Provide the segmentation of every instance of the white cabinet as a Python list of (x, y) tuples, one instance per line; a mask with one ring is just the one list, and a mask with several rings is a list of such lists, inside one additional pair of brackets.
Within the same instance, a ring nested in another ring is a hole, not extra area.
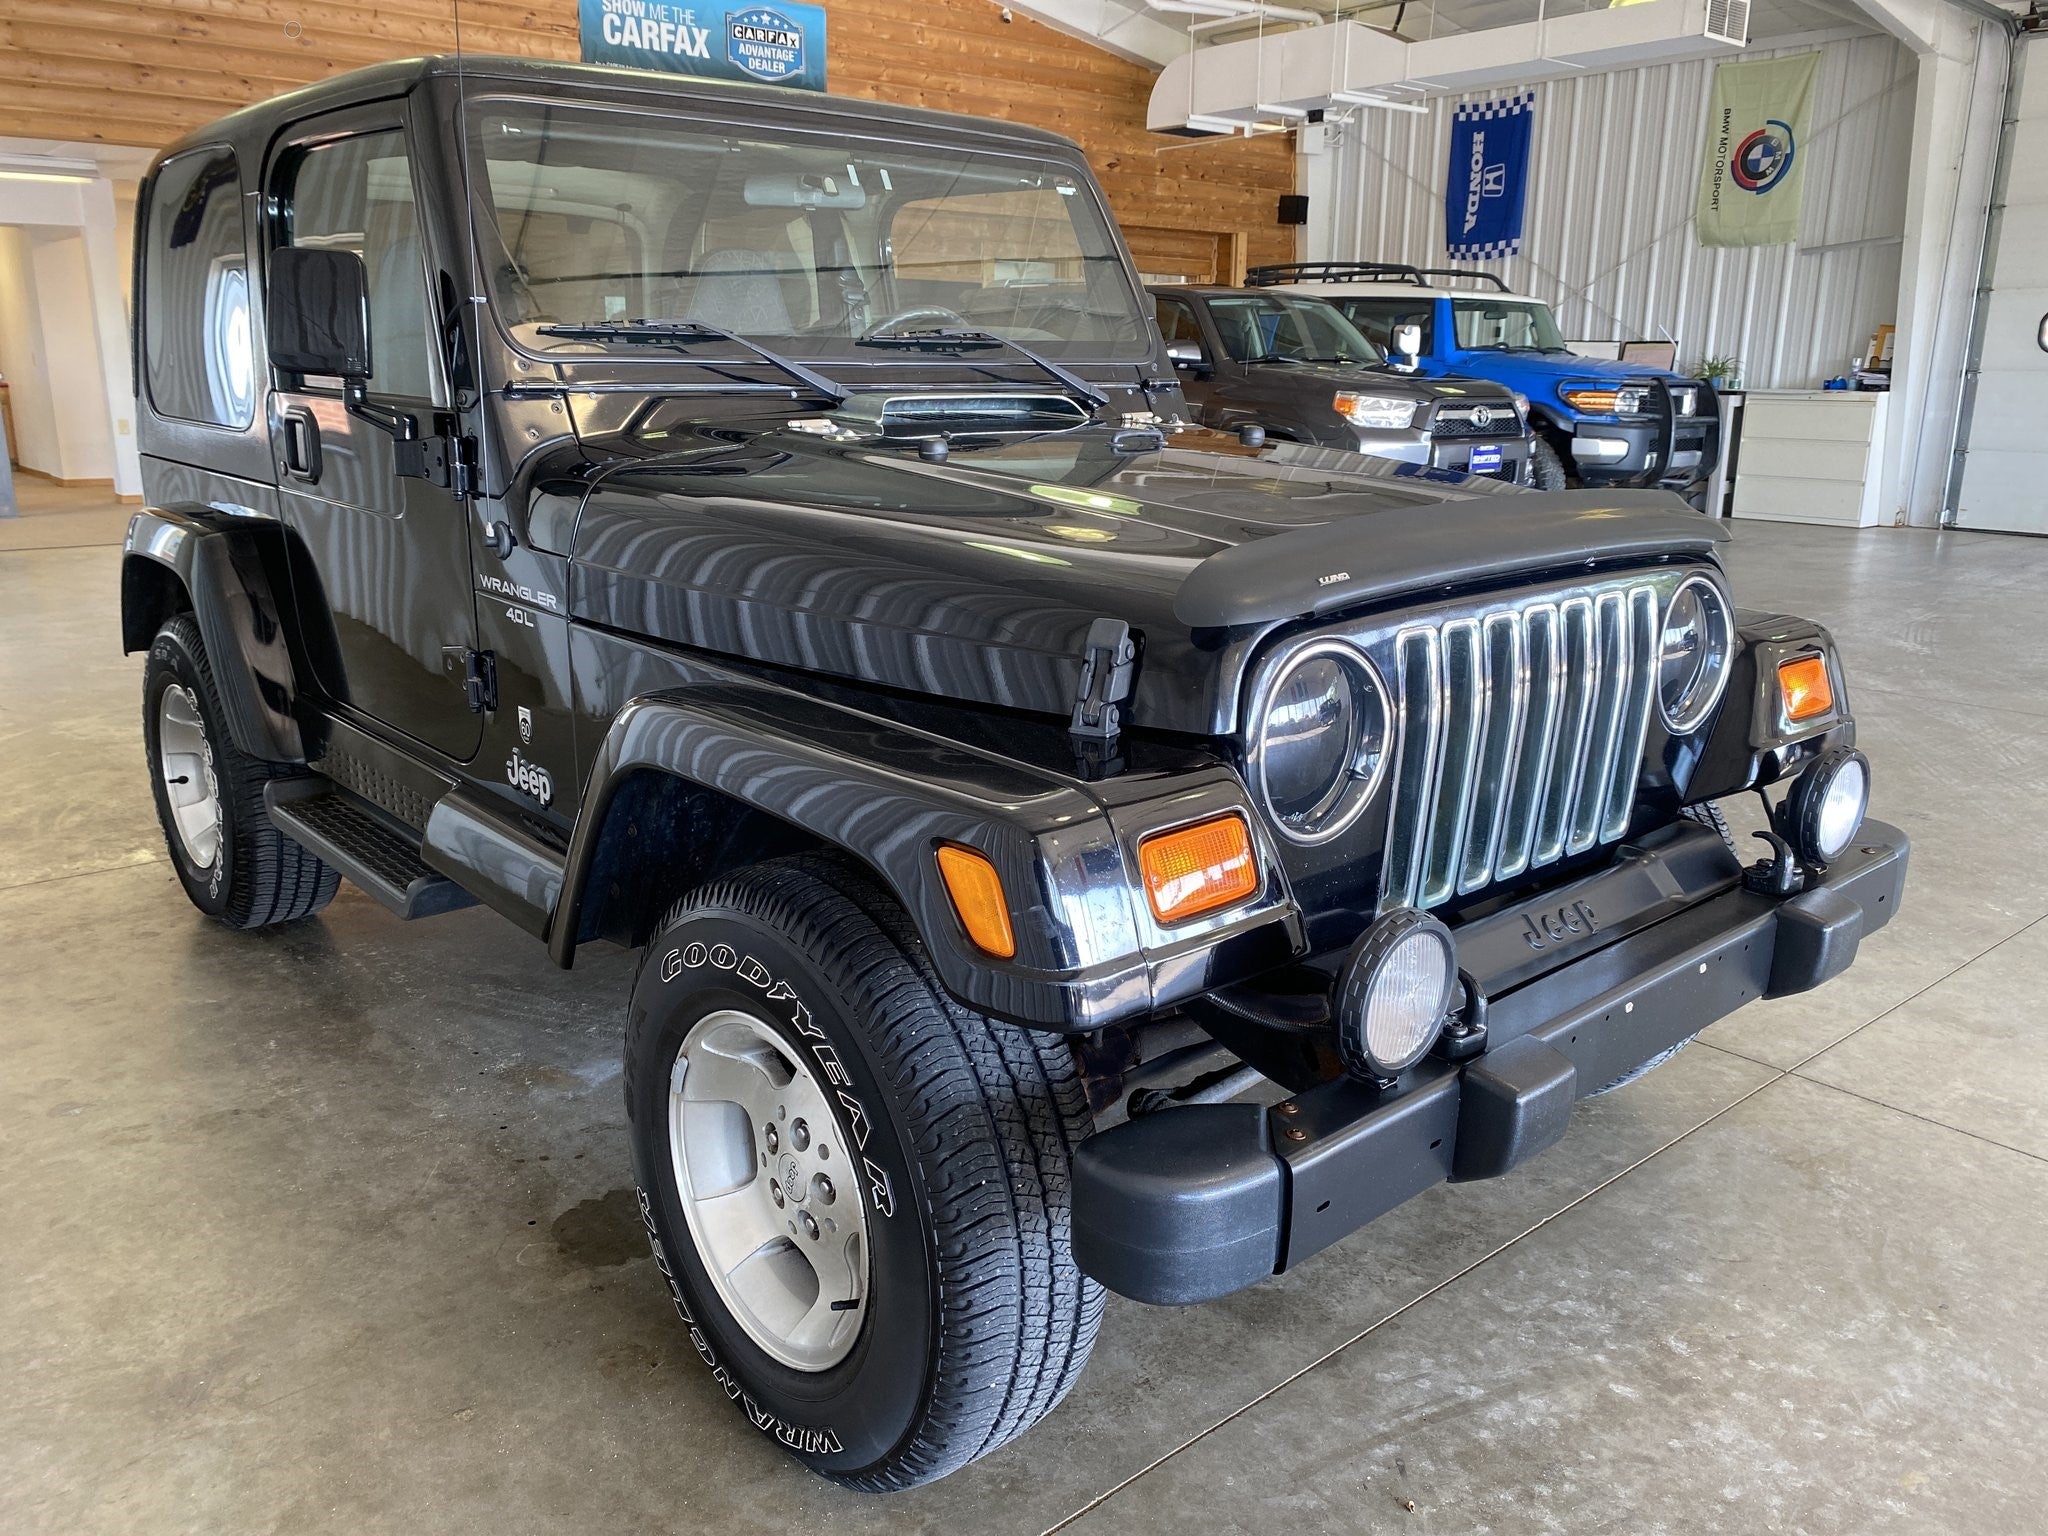
[(1887, 392), (1750, 390), (1743, 411), (1732, 511), (1735, 517), (1868, 527), (1883, 520), (1879, 498), (1889, 396)]

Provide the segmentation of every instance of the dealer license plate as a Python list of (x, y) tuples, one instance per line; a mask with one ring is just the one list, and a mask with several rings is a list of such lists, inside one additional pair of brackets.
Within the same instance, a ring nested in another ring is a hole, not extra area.
[(1496, 472), (1501, 469), (1503, 461), (1502, 449), (1498, 444), (1487, 446), (1476, 446), (1472, 449), (1468, 465), (1468, 471), (1475, 474)]

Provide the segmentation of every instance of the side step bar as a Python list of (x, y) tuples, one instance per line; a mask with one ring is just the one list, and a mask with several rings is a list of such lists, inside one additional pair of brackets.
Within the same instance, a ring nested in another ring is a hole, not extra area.
[(477, 899), (423, 862), (417, 843), (385, 822), (363, 802), (316, 773), (275, 780), (265, 787), (265, 804), (271, 819), (281, 832), (311, 852), (403, 919), (421, 918), (473, 905)]

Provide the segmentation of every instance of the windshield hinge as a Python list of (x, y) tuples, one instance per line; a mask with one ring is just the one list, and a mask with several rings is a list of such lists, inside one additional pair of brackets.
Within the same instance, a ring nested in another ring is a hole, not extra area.
[(396, 473), (401, 477), (422, 479), (464, 500), (475, 496), (476, 477), (475, 468), (476, 447), (474, 439), (466, 436), (434, 436), (394, 442)]
[(464, 658), (464, 681), (466, 698), (470, 712), (482, 714), (496, 712), (498, 700), (496, 658), (493, 651), (468, 650)]
[(1115, 739), (1121, 727), (1120, 704), (1130, 696), (1136, 649), (1127, 624), (1119, 619), (1097, 618), (1091, 625), (1084, 643), (1080, 678), (1069, 733), (1084, 740), (1108, 742)]

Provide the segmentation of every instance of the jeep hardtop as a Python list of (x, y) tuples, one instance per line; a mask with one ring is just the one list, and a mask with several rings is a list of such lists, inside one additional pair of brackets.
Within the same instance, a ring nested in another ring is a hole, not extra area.
[[(1543, 492), (1193, 425), (1130, 259), (1081, 151), (1050, 133), (825, 96), (522, 60), (387, 64), (233, 114), (165, 151), (140, 195), (136, 359), (147, 494), (121, 568), (123, 644), (142, 653), (149, 776), (177, 875), (199, 911), (242, 929), (307, 919), (347, 880), (407, 919), (481, 902), (568, 965), (593, 942), (637, 947), (622, 1078), (641, 1205), (656, 1264), (695, 1347), (751, 1423), (842, 1484), (894, 1490), (941, 1476), (1026, 1429), (1062, 1399), (1086, 1361), (1108, 1288), (1149, 1303), (1202, 1302), (1292, 1268), (1431, 1184), (1500, 1176), (1562, 1137), (1579, 1098), (1625, 1081), (1743, 1003), (1823, 984), (1897, 908), (1907, 842), (1871, 819), (1842, 660), (1820, 625), (1736, 607), (1714, 524), (1661, 492)], [(1716, 802), (1760, 792), (1772, 821), (1747, 868)]]

